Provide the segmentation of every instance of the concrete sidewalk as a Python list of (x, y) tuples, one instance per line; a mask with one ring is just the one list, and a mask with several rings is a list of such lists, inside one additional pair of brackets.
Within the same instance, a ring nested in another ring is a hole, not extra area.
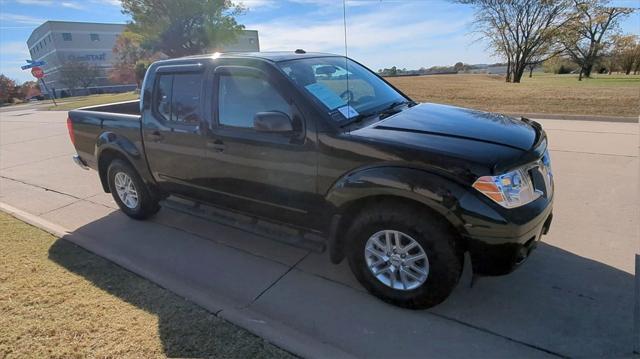
[[(633, 348), (633, 273), (638, 234), (638, 124), (550, 120), (542, 122), (548, 132), (556, 181), (556, 198), (553, 229), (526, 265), (507, 277), (481, 278), (470, 288), (469, 262), (459, 286), (448, 301), (429, 311), (410, 311), (387, 305), (367, 294), (357, 283), (345, 264), (332, 266), (325, 254), (319, 254), (165, 208), (150, 222), (133, 221), (120, 213), (109, 195), (102, 193), (96, 172), (79, 170), (69, 159), (74, 151), (68, 139), (65, 125), (66, 113), (22, 110), (0, 113), (0, 201), (44, 226), (56, 227), (68, 239), (183, 296), (297, 354), (315, 357), (357, 356), (380, 357), (471, 357), (618, 356), (630, 354)], [(171, 318), (159, 318), (159, 327)]]

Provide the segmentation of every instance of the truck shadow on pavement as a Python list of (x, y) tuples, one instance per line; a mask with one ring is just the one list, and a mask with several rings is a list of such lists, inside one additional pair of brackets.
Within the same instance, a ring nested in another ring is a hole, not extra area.
[[(290, 303), (265, 303), (273, 312), (295, 312), (311, 319), (314, 330), (322, 336), (330, 331), (326, 313), (334, 313), (336, 307), (344, 306), (340, 299), (351, 298), (350, 309), (344, 316), (341, 309), (330, 318), (342, 327), (365, 328), (380, 333), (388, 327), (401, 327), (411, 321), (409, 327), (427, 328), (435, 321), (450, 321), (451, 334), (442, 334), (456, 344), (460, 330), (480, 331), (487, 335), (501, 337), (547, 354), (566, 356), (614, 356), (630, 354), (633, 347), (633, 300), (634, 278), (632, 274), (542, 242), (531, 258), (512, 274), (500, 277), (482, 277), (471, 287), (471, 275), (467, 269), (450, 299), (430, 310), (417, 311), (403, 310), (386, 304), (350, 285), (353, 281), (346, 267), (338, 271), (321, 268), (292, 271), (318, 283), (314, 288), (327, 288), (337, 294), (323, 293), (321, 300), (313, 291), (302, 288), (296, 291), (295, 301), (304, 303), (306, 312)], [(66, 269), (83, 277), (105, 291), (158, 317), (159, 333), (166, 355), (172, 357), (199, 357), (225, 353), (230, 355), (259, 349), (260, 344), (251, 343), (236, 333), (233, 342), (220, 341), (221, 335), (235, 330), (213, 314), (179, 297), (190, 298), (191, 291), (180, 289), (190, 286), (209, 286), (209, 297), (213, 300), (224, 300), (238, 309), (270, 300), (264, 292), (280, 290), (274, 283), (289, 275), (290, 267), (262, 257), (252, 255), (221, 244), (149, 222), (140, 222), (123, 219), (121, 214), (112, 213), (79, 229), (57, 242), (49, 249), (49, 258)], [(116, 262), (134, 272), (154, 273), (155, 279), (170, 276), (185, 284), (173, 294), (105, 259), (93, 256), (71, 242)], [(420, 346), (429, 347), (429, 335), (420, 339)], [(380, 319), (379, 323), (371, 318), (371, 310), (375, 310)], [(332, 272), (330, 277), (320, 277), (313, 273)], [(216, 231), (219, 225), (211, 223), (211, 231)], [(328, 260), (318, 266), (332, 266)], [(372, 336), (370, 345), (378, 345)], [(273, 310), (278, 305), (289, 308)], [(252, 288), (239, 289), (242, 284)], [(411, 334), (419, 338), (420, 332)]]

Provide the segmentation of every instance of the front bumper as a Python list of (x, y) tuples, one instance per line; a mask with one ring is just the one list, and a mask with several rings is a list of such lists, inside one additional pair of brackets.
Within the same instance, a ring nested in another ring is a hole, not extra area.
[(472, 262), (474, 273), (481, 275), (502, 275), (510, 273), (526, 260), (536, 247), (543, 235), (547, 234), (550, 228), (553, 216), (552, 211), (553, 203), (552, 198), (541, 198), (520, 208), (504, 209), (475, 196), (470, 196), (476, 198), (467, 198), (467, 205), (473, 203), (473, 211), (469, 211), (469, 206), (462, 217), (465, 224), (466, 230), (464, 234)]
[[(543, 235), (548, 233), (554, 215), (550, 212), (544, 221), (536, 225), (534, 229), (523, 235), (513, 238), (509, 238), (510, 242), (505, 242), (505, 238), (469, 238), (468, 243), (468, 247), (471, 257), (474, 273), (481, 275), (502, 275), (510, 273), (525, 261), (536, 247)], [(498, 241), (503, 243), (493, 243)]]

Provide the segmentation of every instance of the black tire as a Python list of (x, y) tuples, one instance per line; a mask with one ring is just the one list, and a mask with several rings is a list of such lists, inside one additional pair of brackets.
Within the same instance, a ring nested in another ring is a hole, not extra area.
[[(115, 159), (110, 164), (107, 172), (108, 184), (112, 195), (122, 212), (132, 218), (140, 220), (149, 218), (158, 212), (160, 208), (158, 202), (151, 194), (148, 188), (142, 180), (135, 169), (125, 161), (119, 159)], [(115, 176), (121, 171), (130, 178), (138, 195), (137, 205), (133, 208), (127, 207), (118, 194), (115, 183)]]
[[(356, 217), (347, 233), (347, 255), (350, 267), (359, 282), (371, 293), (384, 301), (401, 307), (413, 309), (424, 309), (432, 307), (444, 301), (450, 294), (457, 284), (462, 272), (464, 260), (464, 253), (458, 238), (451, 230), (442, 218), (416, 206), (389, 201), (380, 203), (364, 210)], [(367, 265), (365, 257), (365, 247), (368, 240), (372, 235), (383, 230), (390, 230), (399, 231), (409, 236), (420, 244), (427, 256), (429, 265), (427, 279), (416, 288), (408, 290), (394, 289), (378, 280), (373, 274)]]

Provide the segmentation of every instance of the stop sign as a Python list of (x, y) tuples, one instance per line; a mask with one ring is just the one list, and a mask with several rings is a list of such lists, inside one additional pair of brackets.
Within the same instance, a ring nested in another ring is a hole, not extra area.
[(39, 67), (33, 67), (31, 71), (32, 74), (35, 78), (40, 79), (43, 77), (44, 77), (44, 71)]

